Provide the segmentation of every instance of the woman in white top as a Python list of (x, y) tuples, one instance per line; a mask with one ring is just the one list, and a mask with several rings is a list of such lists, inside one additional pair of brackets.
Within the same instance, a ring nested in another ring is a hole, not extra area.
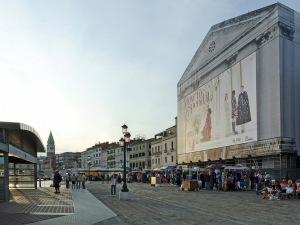
[(111, 196), (116, 196), (116, 179), (114, 174), (111, 179)]

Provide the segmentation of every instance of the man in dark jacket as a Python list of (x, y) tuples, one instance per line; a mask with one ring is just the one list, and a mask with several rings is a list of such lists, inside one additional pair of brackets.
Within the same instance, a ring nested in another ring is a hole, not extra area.
[(56, 170), (54, 176), (53, 180), (54, 182), (55, 192), (53, 193), (60, 193), (59, 186), (60, 188), (60, 183), (62, 179), (61, 175), (60, 175), (58, 170)]

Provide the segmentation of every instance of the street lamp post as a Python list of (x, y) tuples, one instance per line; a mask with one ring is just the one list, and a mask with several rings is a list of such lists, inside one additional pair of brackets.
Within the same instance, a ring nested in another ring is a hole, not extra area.
[(124, 139), (123, 137), (119, 140), (120, 142), (120, 146), (124, 147), (124, 160), (123, 164), (124, 168), (123, 177), (123, 186), (119, 194), (119, 199), (128, 200), (129, 198), (129, 191), (127, 187), (126, 180), (126, 155), (127, 147), (126, 143), (129, 143), (130, 141), (130, 136), (131, 136), (129, 132), (127, 132), (127, 128), (129, 127), (124, 124), (122, 127), (122, 132), (124, 136)]
[(91, 159), (89, 155), (87, 159), (87, 160), (89, 171), (88, 181), (90, 181), (90, 171)]

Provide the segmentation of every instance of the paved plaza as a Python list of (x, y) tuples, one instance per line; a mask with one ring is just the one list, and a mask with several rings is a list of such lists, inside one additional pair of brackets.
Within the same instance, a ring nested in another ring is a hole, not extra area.
[[(300, 219), (299, 209), (300, 199), (286, 199), (278, 201), (271, 201), (267, 199), (262, 199), (260, 195), (256, 195), (255, 191), (242, 191), (224, 192), (200, 190), (201, 191), (181, 191), (179, 187), (166, 184), (161, 187), (152, 187), (148, 184), (138, 183), (127, 184), (131, 194), (131, 201), (121, 201), (115, 198), (109, 196), (109, 185), (95, 184), (89, 185), (88, 190), (97, 198), (118, 215), (96, 224), (200, 224), (275, 224), (296, 224)], [(118, 183), (117, 191), (121, 189), (122, 185)]]
[[(252, 191), (244, 191), (224, 192), (200, 190), (201, 191), (181, 191), (179, 187), (173, 186), (169, 184), (164, 184), (160, 187), (152, 187), (146, 183), (132, 183), (128, 184), (131, 197), (129, 201), (120, 201), (117, 196), (110, 196), (110, 184), (99, 182), (93, 182), (87, 185), (87, 190), (71, 189), (61, 188), (61, 195), (53, 194), (53, 188), (47, 187), (40, 188), (36, 190), (11, 190), (13, 201), (8, 203), (0, 202), (0, 212), (1, 224), (97, 224), (186, 224), (297, 224), (300, 219), (299, 209), (300, 199), (286, 199), (278, 201), (263, 199)], [(121, 190), (122, 185), (117, 183), (117, 193)]]

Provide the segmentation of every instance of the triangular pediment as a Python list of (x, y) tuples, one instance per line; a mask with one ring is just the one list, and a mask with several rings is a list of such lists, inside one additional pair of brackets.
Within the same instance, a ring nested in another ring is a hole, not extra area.
[(248, 31), (250, 31), (257, 25), (273, 14), (276, 9), (276, 7), (279, 3), (271, 5), (245, 14), (244, 14), (225, 21), (212, 26), (199, 47), (191, 61), (186, 69), (179, 82), (182, 83), (221, 54), (225, 49), (233, 45), (235, 41), (246, 35)]

